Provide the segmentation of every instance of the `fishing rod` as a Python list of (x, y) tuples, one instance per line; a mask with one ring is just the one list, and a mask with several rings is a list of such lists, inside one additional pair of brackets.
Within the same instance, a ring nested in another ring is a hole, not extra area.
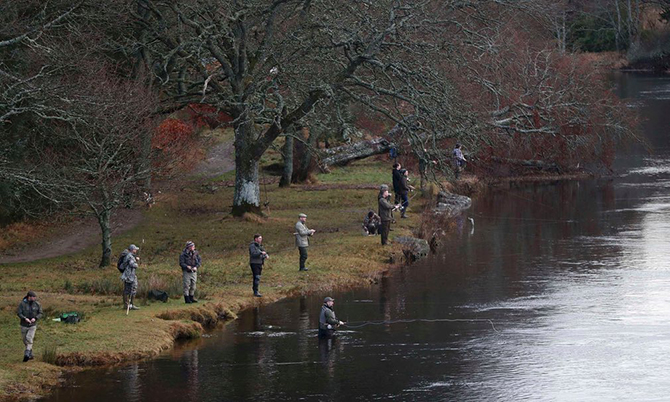
[(499, 333), (492, 320), (488, 319), (453, 319), (441, 318), (433, 319), (419, 318), (414, 319), (399, 319), (395, 320), (373, 321), (363, 321), (356, 325), (352, 325), (348, 323), (343, 324), (349, 329), (355, 329), (360, 328), (371, 325), (387, 325), (401, 323), (428, 322), (485, 322), (490, 324), (495, 333)]

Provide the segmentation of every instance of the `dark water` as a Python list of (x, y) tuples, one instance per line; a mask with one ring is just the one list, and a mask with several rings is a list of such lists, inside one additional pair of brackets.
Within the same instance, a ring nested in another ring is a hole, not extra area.
[(670, 77), (617, 76), (620, 93), (645, 115), (645, 131), (656, 152), (652, 156), (633, 149), (618, 161), (619, 178), (532, 185), (492, 192), (477, 199), (467, 216), (474, 218), (475, 226), (463, 218), (438, 255), (424, 262), (392, 273), (377, 285), (334, 295), (338, 317), (358, 326), (361, 322), (425, 319), (441, 319), (437, 322), (419, 321), (369, 325), (341, 332), (336, 340), (318, 341), (315, 330), (323, 295), (291, 300), (241, 314), (240, 319), (196, 345), (185, 346), (156, 360), (76, 375), (68, 388), (57, 391), (49, 401), (188, 401), (295, 400), (544, 401), (670, 400), (670, 188)]

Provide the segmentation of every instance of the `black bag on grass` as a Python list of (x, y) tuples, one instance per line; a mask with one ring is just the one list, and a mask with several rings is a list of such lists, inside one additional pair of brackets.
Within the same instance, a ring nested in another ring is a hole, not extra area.
[(164, 302), (164, 303), (168, 301), (169, 297), (169, 296), (166, 291), (156, 290), (150, 290), (148, 293), (148, 299), (152, 300), (158, 300)]

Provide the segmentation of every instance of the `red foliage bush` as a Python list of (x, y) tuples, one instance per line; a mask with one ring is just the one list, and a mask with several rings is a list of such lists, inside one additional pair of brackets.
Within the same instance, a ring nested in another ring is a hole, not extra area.
[(155, 135), (152, 138), (152, 147), (155, 155), (153, 162), (156, 173), (160, 175), (168, 175), (173, 174), (180, 170), (189, 170), (202, 156), (203, 152), (200, 147), (194, 144), (195, 138), (194, 126), (178, 119), (168, 118), (161, 123), (156, 129)]

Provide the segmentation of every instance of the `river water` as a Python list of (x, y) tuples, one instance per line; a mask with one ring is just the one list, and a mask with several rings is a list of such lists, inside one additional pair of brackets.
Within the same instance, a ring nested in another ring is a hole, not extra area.
[(183, 345), (157, 359), (125, 366), (84, 372), (72, 377), (67, 388), (57, 390), (47, 401), (268, 401), (443, 400), (466, 401), (604, 401), (624, 400), (665, 401), (670, 399), (670, 249), (670, 76), (617, 75), (619, 94), (643, 114), (645, 134), (654, 148), (654, 154), (631, 148), (618, 159), (615, 178), (525, 185), (489, 192), (473, 200), (473, 207), (446, 238), (438, 254), (418, 264), (395, 271), (370, 287), (334, 294), (337, 316), (357, 328), (341, 331), (337, 339), (318, 340), (315, 330), (323, 295), (288, 300), (242, 313), (239, 319), (197, 343)]

